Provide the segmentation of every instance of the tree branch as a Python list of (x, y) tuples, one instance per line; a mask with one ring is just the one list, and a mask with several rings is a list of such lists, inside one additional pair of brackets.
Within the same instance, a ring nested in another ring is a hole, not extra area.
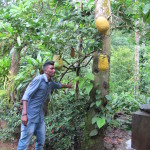
[[(53, 17), (55, 15), (57, 6), (59, 1), (57, 1), (56, 5), (53, 11)], [(52, 19), (51, 17), (50, 23), (50, 27), (51, 27)]]
[[(69, 70), (74, 70), (79, 67), (77, 65), (75, 68), (74, 64), (75, 64), (80, 60), (82, 59), (81, 63), (89, 56), (93, 53), (96, 52), (95, 50), (89, 53), (83, 57), (72, 63), (67, 67), (65, 66), (63, 67), (68, 68), (66, 70), (62, 75), (59, 81), (63, 80), (62, 79)], [(89, 62), (84, 66), (80, 66), (82, 67), (86, 67), (91, 60), (93, 58), (91, 57)], [(74, 66), (73, 67), (73, 68), (70, 67)]]

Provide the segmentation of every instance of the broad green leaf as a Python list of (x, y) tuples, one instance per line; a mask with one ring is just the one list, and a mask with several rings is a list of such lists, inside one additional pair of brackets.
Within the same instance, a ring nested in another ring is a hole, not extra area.
[(99, 95), (100, 95), (101, 91), (100, 90), (96, 90), (96, 94)]
[(99, 94), (96, 95), (96, 100), (99, 100), (101, 97), (101, 95)]
[(99, 128), (103, 127), (105, 124), (105, 118), (100, 118), (97, 120), (97, 124)]
[(105, 96), (107, 100), (112, 100), (112, 97), (109, 95), (107, 95)]
[(30, 62), (28, 63), (36, 66), (38, 65), (38, 63), (34, 58), (30, 57), (26, 57), (28, 62)]
[(89, 92), (90, 94), (91, 89), (92, 91), (93, 85), (94, 84), (89, 84), (89, 85), (85, 87), (88, 94)]
[(73, 83), (76, 83), (74, 82), (79, 81), (80, 77), (78, 76), (74, 78)]
[(7, 34), (1, 33), (0, 34), (0, 38), (7, 36), (5, 35)]
[(79, 85), (80, 90), (85, 82), (84, 78), (83, 80), (80, 80)]
[(94, 106), (95, 104), (95, 102), (93, 102), (92, 104), (91, 102), (90, 108)]
[(71, 90), (68, 92), (72, 95), (74, 95), (76, 93), (72, 90)]
[(96, 101), (96, 105), (98, 108), (101, 104), (101, 101)]
[(143, 10), (143, 13), (146, 14), (150, 11), (150, 4), (148, 4), (146, 5), (145, 6)]
[(10, 33), (13, 34), (13, 28), (11, 26), (7, 28)]
[(90, 136), (94, 136), (98, 134), (98, 130), (96, 129), (95, 129), (91, 131), (89, 135)]
[(17, 91), (21, 89), (22, 85), (23, 84), (19, 84), (18, 88), (17, 86)]
[(41, 64), (42, 60), (40, 53), (38, 53), (37, 59)]
[(94, 79), (94, 75), (92, 73), (88, 72), (85, 76), (85, 78), (86, 78), (93, 81)]
[(92, 120), (92, 124), (96, 123), (99, 118), (97, 117), (93, 117)]
[(21, 45), (21, 43), (20, 36), (17, 37), (17, 42), (20, 47)]

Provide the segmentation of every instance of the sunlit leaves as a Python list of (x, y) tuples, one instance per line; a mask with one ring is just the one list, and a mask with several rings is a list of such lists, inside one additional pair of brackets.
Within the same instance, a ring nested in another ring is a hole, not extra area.
[(17, 37), (17, 42), (20, 47), (21, 45), (21, 43), (20, 36)]
[(143, 9), (143, 13), (146, 14), (150, 11), (150, 4), (146, 4), (148, 5), (145, 5)]
[(100, 101), (96, 101), (96, 105), (98, 108), (101, 104), (101, 101), (99, 100)]
[(150, 26), (150, 4), (146, 4), (148, 5), (145, 5), (143, 11), (144, 17), (144, 21), (148, 23), (149, 23)]
[(105, 118), (100, 118), (97, 120), (97, 124), (98, 128), (100, 128), (104, 126), (105, 124)]

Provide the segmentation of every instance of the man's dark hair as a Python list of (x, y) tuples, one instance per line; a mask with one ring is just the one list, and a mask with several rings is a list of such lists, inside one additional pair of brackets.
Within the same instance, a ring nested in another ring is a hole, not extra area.
[(43, 69), (44, 72), (45, 70), (45, 68), (50, 65), (53, 65), (54, 67), (54, 61), (47, 61), (49, 62), (45, 62), (42, 69)]

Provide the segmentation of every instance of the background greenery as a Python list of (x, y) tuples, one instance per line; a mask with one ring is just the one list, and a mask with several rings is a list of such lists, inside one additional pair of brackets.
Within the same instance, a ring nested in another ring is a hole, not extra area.
[[(65, 83), (72, 82), (73, 86), (79, 80), (79, 99), (75, 100), (75, 89), (54, 91), (53, 95), (49, 99), (51, 100), (48, 106), (48, 114), (45, 118), (46, 126), (46, 148), (63, 149), (79, 148), (81, 145), (83, 131), (85, 127), (85, 118), (87, 111), (91, 108), (89, 94), (92, 88), (92, 82), (94, 78), (91, 72), (92, 61), (90, 53), (94, 50), (100, 51), (98, 44), (101, 40), (97, 34), (94, 18), (94, 0), (83, 1), (83, 11), (79, 9), (80, 3), (74, 3), (73, 1), (65, 0), (60, 1), (52, 0), (25, 0), (12, 3), (0, 3), (0, 77), (0, 109), (1, 119), (7, 121), (8, 125), (6, 129), (1, 132), (1, 139), (12, 140), (19, 138), (20, 132), (20, 124), (21, 104), (20, 100), (23, 94), (25, 89), (31, 80), (37, 75), (41, 74), (43, 63), (48, 60), (52, 60), (53, 55), (57, 54), (61, 55), (64, 61), (64, 66), (62, 70), (56, 72), (55, 80), (58, 81), (63, 77), (62, 82)], [(109, 101), (107, 107), (103, 111), (106, 115), (106, 120), (109, 127), (130, 129), (131, 125), (131, 113), (139, 109), (140, 104), (150, 103), (150, 40), (150, 5), (148, 0), (141, 0), (133, 4), (131, 0), (120, 0), (116, 1), (112, 1), (111, 48), (110, 71), (110, 94), (107, 96)], [(135, 37), (134, 32), (136, 19), (139, 19), (141, 24), (139, 28), (141, 34), (140, 49), (140, 95), (135, 98), (134, 91), (134, 59)], [(10, 79), (9, 74), (13, 52), (20, 53), (19, 67), (17, 75)], [(80, 38), (82, 38), (82, 49), (80, 53), (81, 66), (80, 76), (76, 76), (76, 69), (78, 57), (79, 43)], [(15, 92), (16, 101), (12, 101), (10, 93)], [(115, 14), (116, 16), (119, 8), (121, 13), (119, 15), (120, 19), (116, 21)], [(75, 52), (75, 57), (71, 58), (70, 54), (72, 47)], [(121, 117), (115, 117), (119, 115), (126, 117), (127, 121)], [(143, 27), (141, 18), (143, 18), (145, 24)], [(146, 47), (141, 47), (144, 41)], [(71, 67), (68, 69), (71, 63)], [(67, 73), (64, 75), (67, 69)], [(99, 106), (98, 102), (96, 105)]]

